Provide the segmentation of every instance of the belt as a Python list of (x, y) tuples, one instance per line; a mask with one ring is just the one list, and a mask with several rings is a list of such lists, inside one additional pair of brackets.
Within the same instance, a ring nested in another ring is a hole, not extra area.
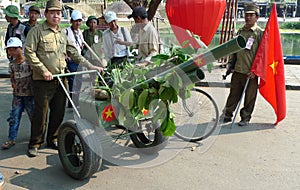
[(125, 56), (121, 57), (112, 57), (111, 60), (119, 60), (124, 59), (128, 56)]
[[(59, 78), (63, 81), (67, 79), (67, 78), (68, 77), (64, 76)], [(58, 81), (58, 78), (57, 77), (53, 77), (53, 81)]]

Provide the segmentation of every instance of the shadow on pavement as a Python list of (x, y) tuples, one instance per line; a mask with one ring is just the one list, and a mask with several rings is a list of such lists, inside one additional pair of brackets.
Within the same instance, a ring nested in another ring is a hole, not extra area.
[(242, 133), (252, 131), (267, 130), (271, 129), (275, 129), (275, 126), (273, 124), (269, 123), (250, 123), (246, 126), (241, 127), (240, 125), (239, 127), (237, 123), (236, 123), (231, 127), (231, 123), (227, 123), (229, 124), (223, 124), (221, 129), (219, 135), (229, 134), (238, 133)]
[[(28, 140), (18, 140), (14, 146), (7, 150), (4, 150), (0, 149), (0, 160), (6, 160), (4, 159), (14, 158), (20, 156), (26, 155), (27, 148), (28, 146)], [(1, 142), (1, 144), (5, 141)], [(0, 167), (2, 167), (1, 165), (0, 163)]]
[[(63, 190), (76, 189), (84, 185), (89, 182), (89, 179), (84, 180), (80, 181), (73, 179), (66, 174), (63, 169), (60, 163), (59, 159), (58, 154), (51, 154), (50, 155), (46, 148), (45, 150), (41, 149), (40, 154), (48, 154), (46, 157), (46, 160), (48, 167), (44, 168), (32, 167), (28, 168), (27, 169), (25, 165), (24, 168), (14, 168), (12, 167), (8, 168), (4, 166), (0, 166), (3, 168), (10, 169), (16, 171), (10, 182), (11, 184), (23, 187), (32, 190), (41, 190), (39, 189), (47, 190), (58, 189)], [(37, 162), (36, 158), (32, 158), (32, 162)], [(17, 170), (21, 172), (19, 175), (17, 172), (16, 174)], [(94, 178), (95, 176), (90, 177)]]

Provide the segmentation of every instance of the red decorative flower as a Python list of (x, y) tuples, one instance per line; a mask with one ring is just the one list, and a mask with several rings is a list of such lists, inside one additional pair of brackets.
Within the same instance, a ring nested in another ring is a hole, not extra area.
[(144, 108), (142, 110), (143, 115), (146, 116), (149, 114), (149, 110), (148, 110)]
[(102, 119), (106, 122), (110, 122), (114, 120), (116, 118), (115, 113), (115, 108), (110, 104), (106, 106), (105, 106), (102, 112)]

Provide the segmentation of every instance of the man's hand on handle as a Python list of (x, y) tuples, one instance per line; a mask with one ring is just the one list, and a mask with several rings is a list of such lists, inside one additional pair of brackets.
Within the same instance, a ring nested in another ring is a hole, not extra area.
[(49, 81), (53, 80), (53, 76), (51, 72), (47, 71), (43, 73), (44, 80)]
[(89, 67), (89, 70), (96, 70), (100, 72), (101, 73), (103, 73), (104, 72), (104, 68), (102, 67), (92, 65), (92, 66)]

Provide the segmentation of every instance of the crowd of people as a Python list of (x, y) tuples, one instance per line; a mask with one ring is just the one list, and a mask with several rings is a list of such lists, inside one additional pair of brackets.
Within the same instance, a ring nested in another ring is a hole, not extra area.
[[(36, 157), (45, 140), (48, 148), (58, 150), (57, 140), (59, 127), (63, 121), (66, 107), (71, 107), (70, 102), (67, 103), (66, 93), (58, 80), (52, 75), (80, 71), (84, 67), (102, 72), (105, 66), (114, 65), (122, 65), (131, 54), (130, 48), (136, 48), (138, 53), (138, 66), (146, 66), (151, 63), (150, 59), (159, 52), (159, 39), (157, 31), (149, 20), (146, 9), (139, 6), (134, 8), (128, 18), (133, 18), (135, 23), (130, 32), (127, 28), (118, 25), (118, 19), (116, 13), (111, 11), (105, 12), (100, 18), (93, 15), (88, 16), (86, 23), (88, 29), (81, 32), (80, 28), (84, 20), (81, 12), (73, 9), (70, 22), (72, 26), (65, 28), (59, 26), (62, 16), (62, 6), (59, 0), (48, 0), (44, 14), (46, 20), (40, 23), (36, 22), (40, 14), (40, 9), (35, 6), (30, 6), (28, 22), (21, 22), (18, 8), (10, 5), (3, 9), (8, 24), (5, 40), (5, 47), (9, 61), (9, 69), (11, 85), (13, 89), (13, 94), (11, 110), (7, 120), (9, 127), (8, 140), (0, 147), (5, 150), (9, 149), (16, 144), (22, 114), (25, 110), (31, 122), (30, 136), (27, 153), (28, 157)], [(230, 92), (220, 121), (224, 123), (232, 121), (232, 117), (248, 79), (250, 79), (246, 91), (244, 105), (240, 112), (241, 120), (237, 125), (244, 126), (249, 124), (256, 100), (258, 85), (258, 78), (250, 70), (255, 55), (262, 37), (263, 31), (256, 23), (259, 16), (259, 9), (254, 5), (245, 8), (245, 25), (237, 33), (245, 38), (247, 42), (246, 48), (232, 56), (231, 64), (233, 64)], [(62, 78), (64, 86), (68, 88), (75, 105), (78, 106), (79, 98), (77, 93), (81, 88), (82, 77), (72, 77)], [(3, 177), (0, 172), (0, 189), (3, 182)]]
[[(7, 119), (9, 126), (9, 131), (8, 140), (0, 146), (3, 149), (9, 149), (15, 145), (22, 114), (26, 110), (31, 123), (30, 138), (27, 153), (28, 157), (36, 157), (45, 141), (47, 148), (58, 149), (57, 136), (58, 138), (58, 130), (63, 120), (66, 107), (71, 107), (70, 102), (67, 103), (66, 95), (58, 80), (52, 75), (80, 71), (84, 67), (102, 72), (107, 65), (122, 65), (131, 54), (129, 48), (134, 48), (138, 50), (138, 59), (141, 66), (144, 66), (150, 63), (150, 58), (159, 52), (159, 41), (157, 31), (147, 19), (147, 11), (142, 7), (135, 7), (128, 18), (133, 18), (136, 24), (135, 29), (132, 33), (126, 28), (118, 25), (118, 19), (116, 13), (111, 11), (105, 12), (100, 18), (93, 15), (88, 16), (86, 23), (88, 28), (82, 32), (80, 28), (84, 20), (82, 14), (79, 10), (73, 10), (71, 14), (70, 26), (64, 29), (59, 25), (62, 17), (62, 6), (60, 2), (56, 0), (49, 0), (46, 4), (46, 8), (44, 14), (46, 20), (38, 23), (37, 20), (41, 12), (39, 8), (35, 6), (29, 7), (29, 20), (26, 22), (21, 22), (18, 8), (14, 5), (10, 5), (3, 9), (6, 19), (9, 24), (7, 30), (5, 40), (5, 47), (9, 61), (9, 69), (11, 85), (13, 89), (13, 95), (12, 106), (9, 118)], [(63, 77), (63, 84), (68, 89), (75, 105), (78, 106), (79, 98), (77, 92), (80, 90), (82, 77)], [(138, 37), (135, 36), (134, 41), (131, 36), (137, 33)]]
[[(148, 19), (147, 12), (144, 7), (136, 6), (128, 17), (134, 19), (135, 24), (130, 31), (126, 28), (118, 25), (118, 19), (116, 13), (111, 11), (105, 12), (100, 18), (93, 15), (88, 16), (86, 24), (89, 28), (81, 32), (80, 28), (84, 20), (81, 11), (73, 10), (70, 21), (71, 26), (64, 29), (59, 26), (62, 16), (62, 6), (58, 0), (48, 0), (44, 14), (46, 20), (38, 24), (37, 19), (40, 13), (39, 7), (33, 6), (29, 8), (29, 21), (23, 23), (19, 20), (20, 16), (17, 7), (10, 5), (3, 9), (8, 25), (5, 41), (7, 56), (10, 61), (9, 66), (10, 79), (13, 90), (12, 108), (8, 119), (9, 127), (8, 140), (2, 144), (2, 149), (8, 149), (15, 145), (21, 118), (22, 112), (26, 111), (31, 122), (31, 133), (27, 152), (30, 157), (38, 156), (38, 151), (46, 140), (47, 148), (58, 149), (57, 137), (59, 127), (63, 120), (66, 106), (71, 107), (67, 100), (64, 90), (57, 79), (52, 75), (80, 71), (84, 67), (102, 72), (105, 66), (114, 65), (122, 65), (131, 54), (130, 49), (135, 48), (138, 53), (138, 66), (146, 66), (151, 63), (150, 59), (159, 52), (159, 39), (157, 31)], [(263, 30), (257, 26), (256, 22), (259, 17), (259, 10), (254, 4), (245, 8), (245, 25), (237, 33), (246, 39), (247, 45), (245, 49), (233, 55), (232, 61), (233, 67), (230, 92), (220, 122), (232, 122), (232, 118), (248, 78), (250, 79), (245, 96), (244, 108), (240, 112), (241, 117), (240, 126), (245, 126), (250, 122), (256, 99), (258, 84), (258, 78), (250, 70), (254, 58), (262, 36)], [(68, 77), (63, 79), (64, 86), (68, 88), (75, 105), (79, 106), (78, 92), (81, 86), (82, 77)]]

